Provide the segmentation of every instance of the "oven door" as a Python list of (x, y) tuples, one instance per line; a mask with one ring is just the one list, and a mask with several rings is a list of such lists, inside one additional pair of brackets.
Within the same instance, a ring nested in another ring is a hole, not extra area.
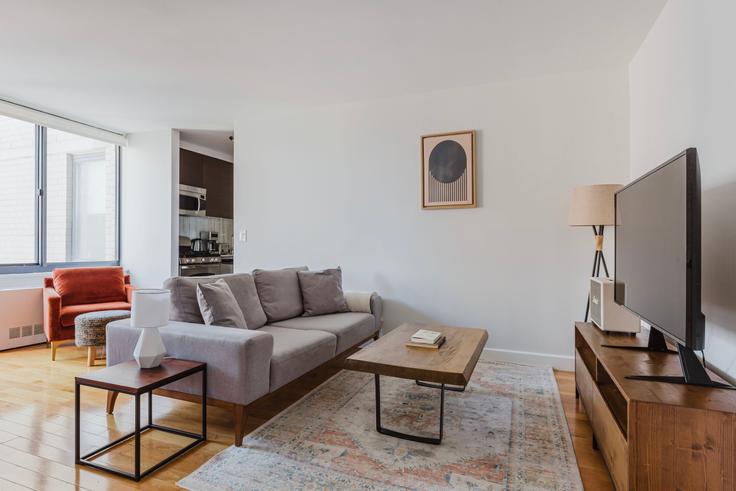
[(179, 272), (180, 276), (188, 277), (197, 276), (208, 276), (217, 275), (221, 273), (220, 267), (220, 263), (215, 263), (213, 264), (202, 264), (180, 265), (179, 268)]

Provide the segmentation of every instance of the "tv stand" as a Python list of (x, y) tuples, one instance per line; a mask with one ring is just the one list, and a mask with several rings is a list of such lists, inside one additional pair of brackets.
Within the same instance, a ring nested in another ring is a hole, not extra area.
[[(723, 489), (731, 489), (736, 481), (736, 466), (732, 465), (736, 430), (736, 391), (707, 386), (659, 383), (684, 377), (672, 377), (691, 371), (693, 363), (687, 359), (691, 355), (714, 385), (726, 382), (702, 366), (694, 353), (683, 350), (684, 361), (667, 353), (637, 350), (611, 349), (603, 346), (611, 343), (636, 345), (640, 340), (605, 333), (590, 323), (577, 322), (575, 326), (575, 377), (576, 393), (593, 429), (594, 439), (617, 490), (650, 489), (705, 489), (723, 482)], [(633, 380), (627, 377), (634, 373), (655, 379)]]
[(603, 344), (602, 347), (606, 347), (641, 351), (660, 352), (674, 354), (678, 354), (678, 351), (669, 349), (665, 337), (661, 332), (654, 328), (651, 328), (649, 332), (649, 337), (647, 346), (617, 345), (607, 344)]
[(712, 380), (703, 365), (697, 357), (693, 350), (681, 345), (679, 347), (679, 354), (680, 362), (684, 376), (629, 375), (626, 379), (659, 382), (684, 385), (693, 385), (724, 389), (736, 390), (736, 387), (723, 383)]

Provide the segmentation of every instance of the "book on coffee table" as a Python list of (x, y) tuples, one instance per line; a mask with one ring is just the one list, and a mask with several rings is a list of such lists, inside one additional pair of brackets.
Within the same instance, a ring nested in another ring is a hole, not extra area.
[(442, 335), (436, 342), (432, 344), (422, 343), (418, 343), (411, 341), (404, 343), (408, 347), (413, 347), (427, 349), (439, 349), (445, 341), (445, 337), (446, 336)]
[(438, 349), (444, 341), (444, 335), (440, 332), (433, 331), (424, 329), (420, 329), (411, 336), (409, 342), (406, 343), (406, 346), (423, 348)]

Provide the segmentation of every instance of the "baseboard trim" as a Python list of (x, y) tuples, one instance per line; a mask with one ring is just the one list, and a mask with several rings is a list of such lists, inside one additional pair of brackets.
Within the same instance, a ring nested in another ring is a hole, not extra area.
[(574, 356), (557, 355), (553, 354), (531, 352), (490, 348), (484, 348), (481, 358), (484, 361), (499, 361), (515, 363), (534, 366), (550, 366), (556, 369), (567, 371), (574, 371)]

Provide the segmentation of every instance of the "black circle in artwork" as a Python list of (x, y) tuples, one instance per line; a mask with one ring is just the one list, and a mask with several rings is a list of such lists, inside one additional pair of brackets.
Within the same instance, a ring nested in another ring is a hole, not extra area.
[(467, 165), (467, 158), (466, 153), (461, 145), (457, 142), (453, 140), (444, 140), (437, 144), (431, 151), (428, 164), (429, 168), (429, 173), (437, 180), (443, 183), (450, 183), (455, 181), (460, 178), (466, 169)]

